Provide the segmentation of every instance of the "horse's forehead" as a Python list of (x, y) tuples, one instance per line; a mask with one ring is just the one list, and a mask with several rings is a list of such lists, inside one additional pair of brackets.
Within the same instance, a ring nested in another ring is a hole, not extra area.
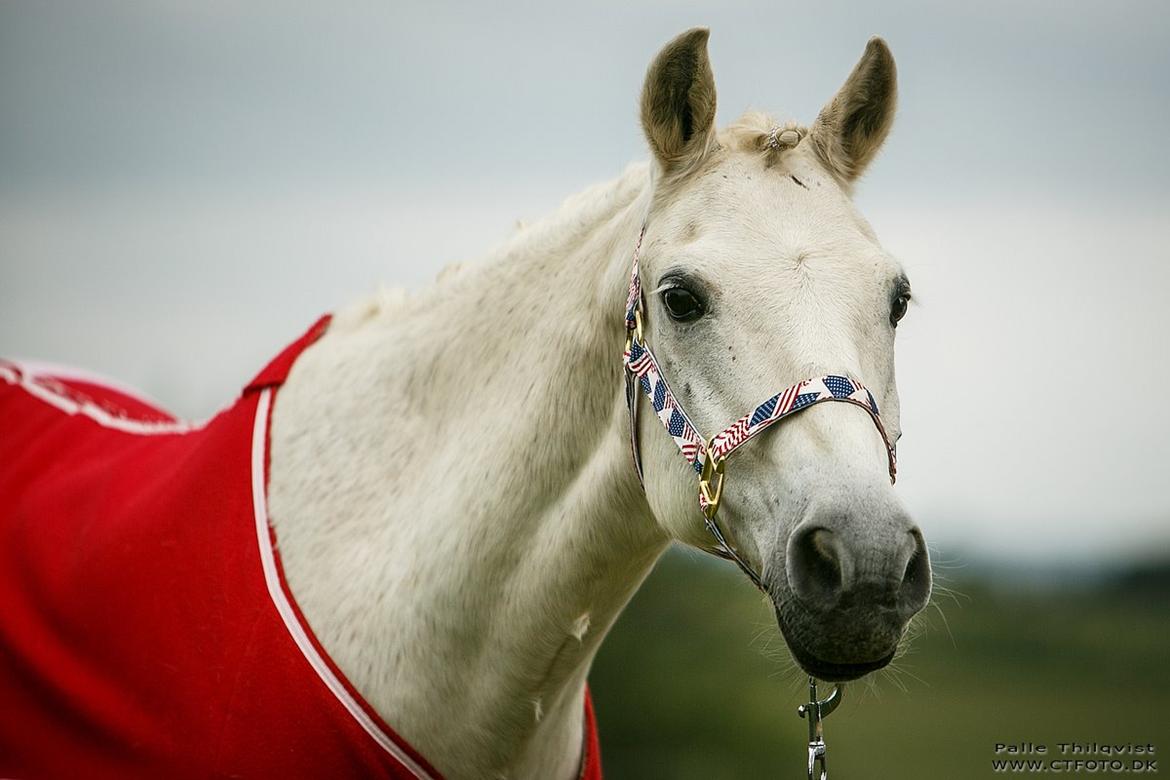
[(723, 273), (733, 273), (736, 267), (748, 270), (760, 262), (796, 262), (831, 255), (835, 263), (874, 265), (889, 262), (869, 225), (852, 204), (851, 199), (819, 165), (795, 152), (770, 165), (759, 155), (738, 153), (725, 155), (696, 175), (689, 186), (680, 190), (665, 210), (665, 241), (685, 245), (706, 264)]
[(719, 154), (685, 187), (679, 190), (667, 210), (672, 213), (674, 222), (682, 223), (692, 240), (701, 232), (713, 232), (727, 238), (767, 241), (783, 238), (812, 241), (834, 239), (852, 235), (873, 240), (873, 233), (840, 186), (804, 149), (797, 149), (773, 161), (760, 154), (734, 151)]

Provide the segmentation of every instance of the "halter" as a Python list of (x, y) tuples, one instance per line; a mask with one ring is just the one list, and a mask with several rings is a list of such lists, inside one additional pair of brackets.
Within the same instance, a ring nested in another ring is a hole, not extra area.
[[(722, 496), (728, 457), (745, 443), (771, 426), (816, 404), (826, 401), (842, 401), (861, 407), (869, 414), (885, 444), (891, 483), (896, 479), (896, 451), (881, 422), (877, 403), (870, 391), (854, 378), (833, 374), (802, 380), (771, 397), (709, 439), (703, 438), (672, 392), (655, 357), (644, 339), (644, 301), (639, 270), (639, 255), (646, 228), (643, 223), (633, 255), (632, 270), (625, 315), (627, 336), (623, 359), (633, 458), (639, 481), (644, 481), (638, 437), (638, 387), (647, 396), (656, 415), (686, 460), (698, 475), (698, 499), (705, 525), (716, 541), (713, 552), (734, 561), (759, 589), (766, 592), (763, 580), (728, 541), (716, 519)], [(818, 701), (815, 678), (809, 677), (810, 702), (798, 708), (798, 715), (808, 719), (808, 780), (827, 780), (826, 749), (821, 722), (840, 704), (843, 687), (839, 684), (827, 698)]]
[(896, 451), (881, 422), (877, 403), (870, 391), (854, 378), (833, 374), (801, 380), (767, 399), (720, 432), (709, 438), (702, 437), (671, 390), (655, 357), (644, 339), (644, 304), (639, 268), (639, 255), (646, 228), (644, 223), (633, 254), (632, 270), (625, 315), (627, 338), (623, 357), (634, 463), (640, 482), (643, 478), (637, 427), (638, 405), (637, 386), (646, 395), (660, 423), (664, 426), (685, 459), (698, 475), (698, 502), (707, 528), (716, 541), (714, 553), (734, 561), (760, 590), (766, 591), (762, 579), (728, 541), (716, 519), (722, 496), (728, 457), (745, 443), (776, 423), (821, 402), (838, 401), (854, 404), (868, 412), (885, 444), (891, 483), (896, 478)]

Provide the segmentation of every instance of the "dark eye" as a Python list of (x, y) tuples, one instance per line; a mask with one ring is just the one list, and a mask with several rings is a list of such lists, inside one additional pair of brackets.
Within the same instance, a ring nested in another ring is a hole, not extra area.
[(890, 319), (892, 325), (896, 327), (898, 323), (906, 314), (910, 298), (909, 293), (903, 293), (894, 299), (891, 310)]
[(690, 322), (696, 320), (703, 315), (705, 310), (701, 301), (689, 290), (683, 287), (670, 287), (662, 292), (662, 299), (669, 315), (673, 319), (680, 322)]

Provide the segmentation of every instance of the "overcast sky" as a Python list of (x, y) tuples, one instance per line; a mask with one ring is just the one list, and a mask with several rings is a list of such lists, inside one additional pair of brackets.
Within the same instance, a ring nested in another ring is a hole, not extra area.
[(884, 243), (909, 269), (919, 302), (899, 331), (898, 367), (906, 435), (900, 447), (899, 488), (943, 558), (991, 556), (1020, 563), (1170, 553), (1170, 226), (1170, 6), (1161, 2), (812, 3), (658, 2), (438, 4), (329, 3), (9, 2), (0, 3), (0, 353), (83, 366), (137, 385), (183, 416), (203, 417), (223, 405), (264, 361), (320, 314), (384, 284), (418, 288), (450, 261), (477, 259), (516, 223), (548, 213), (566, 196), (646, 156), (634, 109), (645, 67), (662, 43), (690, 25), (709, 25), (722, 123), (751, 106), (810, 123), (875, 33), (886, 37), (900, 65), (900, 111), (888, 145), (857, 197)]

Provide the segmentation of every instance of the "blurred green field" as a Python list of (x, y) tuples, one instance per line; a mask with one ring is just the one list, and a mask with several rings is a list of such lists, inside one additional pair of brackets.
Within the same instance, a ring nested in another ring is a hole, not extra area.
[[(1170, 610), (1164, 583), (1123, 587), (1111, 580), (1095, 586), (1011, 590), (968, 577), (947, 583), (959, 596), (935, 596), (943, 613), (930, 608), (907, 652), (873, 682), (849, 685), (842, 706), (825, 722), (832, 780), (867, 778), (991, 778), (996, 742), (1046, 742), (1054, 752), (1058, 742), (1152, 742), (1161, 752), (1170, 750)], [(671, 550), (637, 594), (605, 643), (589, 678), (598, 713), (607, 778), (802, 778), (807, 728), (794, 710), (806, 697), (805, 677), (792, 665), (765, 601), (732, 568), (686, 551)]]

